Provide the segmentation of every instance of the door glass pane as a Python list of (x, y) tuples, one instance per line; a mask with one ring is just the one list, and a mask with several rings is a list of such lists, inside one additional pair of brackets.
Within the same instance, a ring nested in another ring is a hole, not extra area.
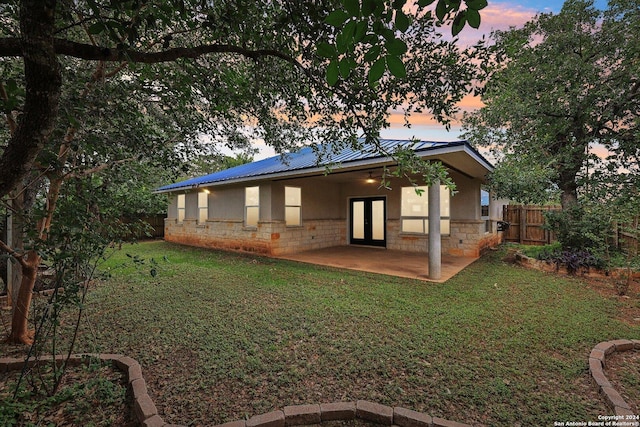
[(384, 240), (385, 236), (384, 227), (384, 216), (385, 218), (384, 206), (385, 204), (383, 200), (373, 200), (372, 203), (372, 239), (377, 240)]
[(352, 204), (352, 210), (353, 214), (352, 223), (352, 237), (355, 239), (365, 239), (364, 224), (364, 201), (353, 201)]

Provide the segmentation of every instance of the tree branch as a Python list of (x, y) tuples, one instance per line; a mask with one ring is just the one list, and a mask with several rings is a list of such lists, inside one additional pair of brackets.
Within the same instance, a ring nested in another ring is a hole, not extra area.
[(135, 158), (126, 158), (108, 163), (102, 164), (86, 170), (79, 172), (70, 173), (64, 176), (65, 179), (77, 178), (86, 177), (91, 175), (102, 171), (106, 169), (117, 165), (126, 163), (133, 160)]
[(3, 251), (9, 254), (9, 256), (13, 257), (21, 266), (25, 266), (27, 265), (23, 258), (24, 258), (24, 254), (21, 254), (17, 252), (10, 247), (4, 242), (0, 239), (0, 251)]
[[(184, 58), (197, 58), (206, 54), (223, 53), (235, 53), (253, 59), (270, 56), (279, 58), (303, 69), (302, 65), (292, 57), (275, 49), (263, 49), (253, 50), (237, 46), (225, 44), (207, 44), (190, 47), (178, 47), (155, 52), (145, 52), (126, 48), (120, 49), (101, 46), (95, 46), (59, 38), (54, 38), (54, 46), (56, 54), (88, 60), (100, 60), (108, 62), (118, 62), (127, 61), (139, 63), (153, 63), (172, 62)], [(0, 38), (0, 57), (18, 57), (22, 56), (19, 38), (12, 37)]]

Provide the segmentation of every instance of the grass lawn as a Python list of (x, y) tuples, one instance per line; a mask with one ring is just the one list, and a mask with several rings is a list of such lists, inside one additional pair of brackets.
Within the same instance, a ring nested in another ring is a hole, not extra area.
[[(492, 425), (552, 426), (555, 421), (590, 421), (609, 412), (590, 384), (587, 356), (597, 342), (620, 338), (640, 338), (640, 321), (633, 325), (617, 320), (618, 300), (601, 296), (583, 282), (519, 268), (503, 261), (504, 252), (492, 252), (446, 283), (440, 284), (307, 265), (287, 261), (191, 248), (153, 241), (125, 248), (108, 262), (113, 277), (91, 291), (77, 352), (124, 353), (140, 361), (149, 390), (165, 422), (186, 425), (210, 425), (244, 418), (290, 405), (364, 399), (392, 406), (397, 405), (459, 422)], [(158, 261), (158, 275), (152, 278), (146, 266), (135, 269), (126, 253)]]

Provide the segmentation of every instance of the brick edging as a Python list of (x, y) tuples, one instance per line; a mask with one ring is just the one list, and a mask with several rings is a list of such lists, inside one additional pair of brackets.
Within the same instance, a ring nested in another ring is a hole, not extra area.
[(607, 341), (597, 344), (592, 350), (589, 356), (589, 368), (592, 379), (599, 392), (603, 396), (606, 403), (615, 413), (615, 415), (634, 415), (629, 405), (613, 387), (604, 373), (604, 369), (606, 366), (606, 357), (615, 352), (621, 352), (631, 350), (640, 350), (640, 340), (634, 340), (618, 339), (620, 340)]
[[(352, 402), (341, 402), (287, 406), (280, 410), (254, 416), (248, 419), (231, 422), (220, 425), (226, 427), (283, 427), (316, 424), (326, 421), (347, 420), (358, 419), (383, 425), (405, 427), (470, 427), (470, 425), (443, 419), (400, 407), (392, 407), (363, 400)], [(133, 413), (137, 421), (144, 427), (181, 427), (165, 423), (158, 413), (157, 408), (148, 393), (140, 364), (133, 358), (118, 354), (78, 354), (70, 357), (68, 362), (70, 366), (77, 366), (94, 358), (104, 361), (109, 361), (117, 368), (127, 374), (127, 381), (133, 397)], [(621, 339), (599, 343), (592, 350), (589, 356), (589, 367), (593, 382), (603, 396), (607, 405), (614, 411), (615, 415), (634, 415), (629, 405), (613, 387), (604, 373), (607, 356), (613, 353), (631, 350), (640, 350), (640, 340)], [(13, 358), (0, 358), (0, 372), (22, 369), (25, 360)], [(54, 360), (51, 356), (45, 356), (38, 359), (45, 362)], [(64, 363), (65, 356), (55, 356), (57, 363)], [(39, 361), (31, 359), (28, 366), (33, 366)]]
[[(363, 400), (352, 402), (341, 402), (287, 406), (280, 410), (254, 416), (246, 420), (241, 420), (223, 424), (218, 427), (285, 427), (317, 424), (327, 421), (342, 421), (358, 419), (382, 425), (404, 427), (471, 427), (470, 425), (443, 419), (400, 407), (392, 407)], [(127, 375), (128, 386), (132, 393), (133, 401), (133, 415), (142, 427), (184, 427), (166, 423), (159, 415), (157, 408), (148, 393), (140, 364), (133, 358), (118, 354), (77, 354), (70, 357), (68, 362), (70, 366), (78, 366), (94, 358), (104, 361), (109, 361), (117, 368)], [(23, 369), (24, 359), (8, 358), (0, 358), (0, 372)], [(53, 360), (52, 356), (44, 356), (38, 360), (46, 362)], [(64, 363), (65, 356), (55, 356), (57, 363)], [(33, 366), (38, 362), (34, 359), (30, 359), (29, 366)]]

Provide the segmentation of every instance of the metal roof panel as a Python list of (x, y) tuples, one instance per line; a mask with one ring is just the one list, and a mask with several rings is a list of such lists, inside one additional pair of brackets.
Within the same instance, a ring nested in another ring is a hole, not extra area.
[[(361, 139), (362, 149), (355, 149), (351, 147), (343, 147), (335, 151), (330, 144), (321, 145), (316, 151), (311, 147), (303, 147), (299, 151), (276, 156), (198, 177), (159, 187), (155, 192), (169, 192), (205, 186), (228, 181), (249, 180), (259, 177), (267, 178), (271, 175), (284, 173), (322, 168), (331, 165), (336, 169), (347, 167), (348, 163), (365, 160), (384, 159), (388, 157), (379, 152), (373, 144), (364, 144)], [(419, 154), (433, 149), (466, 146), (472, 149), (466, 141), (441, 142), (388, 139), (380, 139), (379, 144), (389, 155), (399, 148), (411, 148)], [(476, 152), (479, 157), (484, 160), (480, 154)]]

